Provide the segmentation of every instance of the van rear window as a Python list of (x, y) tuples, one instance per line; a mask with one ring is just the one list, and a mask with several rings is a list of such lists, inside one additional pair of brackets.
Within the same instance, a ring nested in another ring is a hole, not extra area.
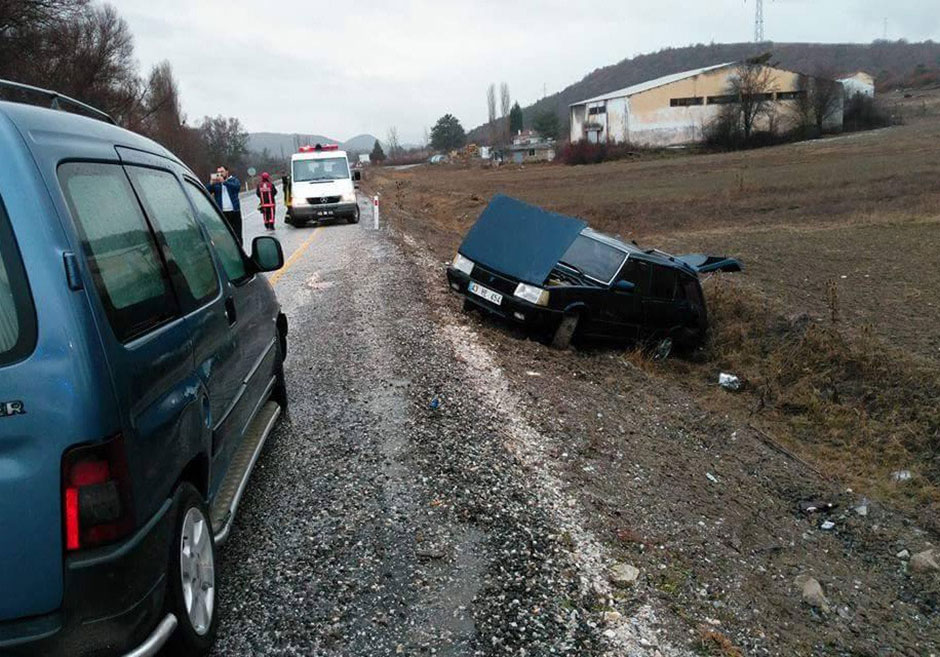
[(36, 336), (36, 326), (35, 313), (28, 287), (25, 272), (14, 238), (2, 200), (0, 198), (0, 367), (22, 359), (32, 352)]

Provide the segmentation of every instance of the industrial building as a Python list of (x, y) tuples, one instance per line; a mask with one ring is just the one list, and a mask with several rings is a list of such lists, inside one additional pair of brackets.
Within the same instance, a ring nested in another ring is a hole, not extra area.
[[(719, 116), (723, 106), (739, 100), (729, 93), (740, 63), (732, 62), (669, 75), (575, 103), (570, 106), (570, 140), (574, 142), (586, 139), (592, 142), (632, 143), (639, 146), (662, 147), (700, 142), (704, 140), (708, 126)], [(765, 66), (769, 73), (766, 100), (772, 101), (768, 115), (760, 118), (758, 129), (784, 131), (795, 126), (798, 119), (795, 102), (804, 92), (807, 75)], [(839, 97), (839, 106), (827, 119), (824, 126), (828, 131), (841, 129), (843, 118), (842, 101)]]

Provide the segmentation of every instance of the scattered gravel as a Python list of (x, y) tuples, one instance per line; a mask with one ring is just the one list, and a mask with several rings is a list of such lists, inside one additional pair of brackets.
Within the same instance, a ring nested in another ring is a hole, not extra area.
[(451, 339), (443, 336), (428, 309), (420, 280), (395, 246), (384, 236), (357, 226), (327, 227), (305, 257), (283, 277), (277, 289), (292, 326), (287, 371), (291, 407), (289, 415), (272, 436), (253, 475), (230, 541), (221, 552), (221, 622), (215, 655), (356, 655), (592, 655), (601, 652), (600, 614), (571, 553), (570, 537), (560, 529), (551, 504), (545, 504), (524, 463), (505, 446), (506, 416), (492, 409), (487, 392), (457, 359)]

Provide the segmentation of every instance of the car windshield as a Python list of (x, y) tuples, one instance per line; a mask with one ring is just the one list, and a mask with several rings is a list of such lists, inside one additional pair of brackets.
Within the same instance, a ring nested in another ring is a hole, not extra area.
[(293, 164), (292, 182), (301, 182), (325, 180), (337, 180), (350, 178), (347, 157), (336, 157), (319, 159), (297, 160)]
[(575, 268), (585, 275), (602, 282), (609, 282), (623, 264), (626, 254), (617, 249), (592, 238), (580, 234), (568, 249), (560, 262)]

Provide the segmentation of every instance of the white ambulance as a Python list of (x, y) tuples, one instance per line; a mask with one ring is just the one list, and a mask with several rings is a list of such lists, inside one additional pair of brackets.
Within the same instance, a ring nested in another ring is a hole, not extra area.
[(318, 145), (301, 147), (291, 158), (291, 169), (288, 213), (285, 222), (295, 226), (300, 226), (313, 222), (317, 223), (333, 219), (344, 219), (350, 223), (358, 223), (360, 214), (354, 182), (360, 180), (361, 172), (351, 170), (346, 153), (336, 145)]

